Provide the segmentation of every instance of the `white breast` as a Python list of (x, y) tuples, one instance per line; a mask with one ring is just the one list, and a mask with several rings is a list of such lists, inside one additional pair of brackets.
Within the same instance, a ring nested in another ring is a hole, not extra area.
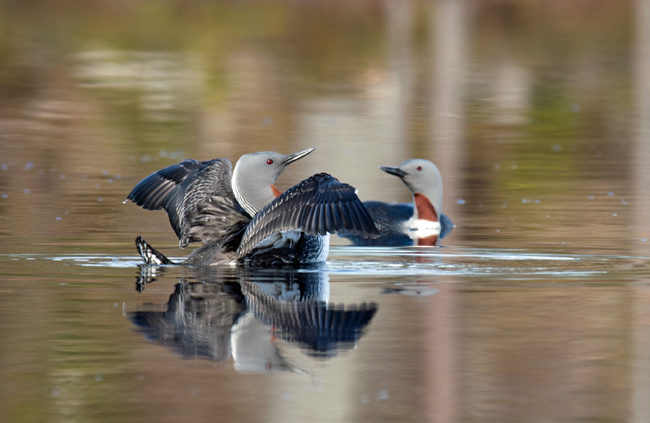
[(412, 239), (426, 238), (440, 234), (441, 228), (440, 222), (421, 219), (412, 218), (405, 224), (407, 232)]

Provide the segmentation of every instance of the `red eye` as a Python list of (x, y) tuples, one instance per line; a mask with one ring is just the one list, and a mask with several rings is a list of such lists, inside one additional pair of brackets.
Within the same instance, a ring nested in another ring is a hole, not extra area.
[(422, 169), (421, 165), (420, 167), (419, 165), (417, 168), (417, 171), (421, 171)]
[(268, 166), (269, 165), (273, 164), (273, 160), (272, 159), (268, 159), (266, 162)]

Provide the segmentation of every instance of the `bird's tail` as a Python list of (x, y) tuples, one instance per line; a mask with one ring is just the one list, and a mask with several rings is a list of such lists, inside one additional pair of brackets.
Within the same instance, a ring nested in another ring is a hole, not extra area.
[(140, 235), (135, 240), (136, 247), (140, 255), (144, 261), (148, 265), (157, 265), (176, 264), (146, 242)]

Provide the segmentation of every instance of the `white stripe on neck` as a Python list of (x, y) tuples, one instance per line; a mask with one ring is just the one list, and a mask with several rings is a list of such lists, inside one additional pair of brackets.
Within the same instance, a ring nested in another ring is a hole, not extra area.
[(240, 204), (252, 218), (258, 211), (243, 195), (237, 186), (239, 185), (236, 181), (236, 177), (234, 177), (232, 181), (232, 186), (234, 195), (239, 204)]

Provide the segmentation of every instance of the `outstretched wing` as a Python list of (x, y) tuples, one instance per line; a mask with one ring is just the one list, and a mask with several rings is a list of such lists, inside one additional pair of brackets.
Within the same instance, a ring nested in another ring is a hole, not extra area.
[(232, 190), (232, 164), (226, 159), (216, 159), (209, 162), (210, 164), (200, 168), (197, 172), (196, 177), (186, 181), (183, 200), (183, 234), (179, 242), (181, 246), (186, 246), (189, 242), (200, 241), (210, 242), (219, 241), (228, 252), (237, 248), (246, 226), (251, 219), (247, 212), (239, 205)]
[(169, 217), (170, 223), (176, 234), (180, 239), (181, 235), (182, 200), (183, 196), (182, 183), (191, 175), (195, 175), (201, 163), (193, 159), (189, 159), (177, 164), (169, 166), (153, 173), (140, 181), (132, 190), (125, 201), (130, 200), (147, 210), (157, 210), (164, 209), (167, 213)]
[(333, 233), (343, 230), (349, 233), (358, 234), (371, 237), (377, 236), (378, 231), (372, 219), (363, 204), (356, 195), (356, 191), (352, 186), (340, 182), (329, 174), (319, 173), (302, 181), (288, 190), (268, 204), (254, 216), (247, 227), (237, 252), (237, 257), (242, 258), (249, 254), (259, 242), (274, 234), (284, 231), (298, 230), (311, 235)]
[[(153, 173), (145, 178), (136, 185), (127, 198), (146, 209), (151, 210), (163, 209), (167, 212), (171, 225), (179, 240), (179, 245), (184, 248), (188, 243), (198, 241), (218, 241), (235, 249), (239, 242), (239, 238), (250, 218), (236, 201), (231, 186), (232, 166), (229, 160), (220, 158), (207, 161), (186, 160)], [(230, 244), (235, 244), (233, 248)]]

